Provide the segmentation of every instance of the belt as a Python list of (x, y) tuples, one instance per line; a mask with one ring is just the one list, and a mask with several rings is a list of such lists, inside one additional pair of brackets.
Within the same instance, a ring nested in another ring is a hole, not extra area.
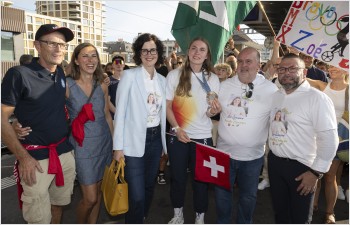
[(280, 157), (276, 155), (271, 151), (270, 151), (272, 155), (279, 159), (286, 161), (295, 162), (299, 162), (297, 160), (288, 158)]
[(160, 129), (160, 125), (157, 125), (159, 126), (147, 128), (147, 133), (154, 134), (156, 134)]

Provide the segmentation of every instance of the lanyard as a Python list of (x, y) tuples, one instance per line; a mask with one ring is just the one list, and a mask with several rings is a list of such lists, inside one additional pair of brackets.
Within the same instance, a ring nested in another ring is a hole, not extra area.
[(206, 78), (205, 80), (205, 76), (203, 70), (202, 71), (202, 75), (203, 81), (200, 80), (197, 76), (191, 68), (191, 70), (192, 72), (200, 83), (205, 92), (207, 93), (211, 92), (211, 90), (208, 84)]

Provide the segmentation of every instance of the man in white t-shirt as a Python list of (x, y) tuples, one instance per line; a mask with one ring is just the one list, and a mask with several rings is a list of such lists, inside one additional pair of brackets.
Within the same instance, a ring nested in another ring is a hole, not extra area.
[(274, 120), (276, 112), (281, 112), (280, 118), (283, 118), (286, 132), (282, 134), (275, 134), (271, 128), (269, 134), (269, 143), (270, 151), (268, 157), (268, 168), (272, 201), (275, 214), (275, 222), (278, 224), (286, 224), (290, 223), (294, 224), (309, 223), (312, 217), (311, 212), (313, 194), (316, 188), (317, 181), (322, 177), (323, 173), (328, 171), (334, 157), (338, 144), (337, 126), (335, 113), (333, 104), (330, 98), (325, 94), (311, 87), (308, 82), (305, 82), (306, 72), (304, 61), (294, 54), (287, 54), (283, 58), (277, 70), (278, 74), (278, 79), (283, 88), (277, 92), (273, 94), (272, 99), (273, 103), (270, 114), (270, 121)]
[[(237, 75), (222, 82), (220, 86), (219, 99), (222, 109), (218, 129), (219, 135), (217, 148), (223, 150), (231, 155), (230, 177), (231, 189), (227, 190), (219, 186), (215, 186), (218, 223), (232, 223), (232, 188), (236, 179), (240, 190), (239, 194), (238, 207), (237, 223), (253, 223), (252, 218), (256, 203), (257, 193), (257, 188), (259, 181), (259, 176), (263, 164), (264, 148), (268, 134), (269, 116), (271, 105), (271, 95), (279, 89), (271, 82), (258, 73), (260, 66), (260, 54), (256, 49), (248, 47), (242, 50), (239, 54), (237, 58), (238, 65), (237, 70)], [(241, 111), (240, 116), (236, 115), (238, 111)]]

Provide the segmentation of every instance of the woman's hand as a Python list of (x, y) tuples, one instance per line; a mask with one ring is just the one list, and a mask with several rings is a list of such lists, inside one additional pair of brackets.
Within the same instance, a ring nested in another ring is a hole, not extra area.
[(179, 141), (182, 141), (180, 142), (186, 143), (191, 142), (191, 140), (188, 136), (186, 132), (180, 127), (177, 130), (176, 135)]
[(124, 156), (123, 150), (114, 150), (114, 152), (113, 157), (118, 163), (120, 159), (125, 157)]
[(221, 112), (222, 108), (221, 109), (221, 105), (217, 98), (215, 98), (211, 103), (211, 105), (209, 113), (213, 115), (215, 115)]

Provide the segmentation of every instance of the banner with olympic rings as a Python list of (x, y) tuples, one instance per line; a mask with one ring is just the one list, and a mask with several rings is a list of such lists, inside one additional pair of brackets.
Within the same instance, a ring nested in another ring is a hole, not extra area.
[(294, 1), (291, 6), (277, 36), (277, 40), (286, 45), (291, 46), (306, 54), (331, 65), (341, 68), (349, 72), (349, 1), (312, 1)]

